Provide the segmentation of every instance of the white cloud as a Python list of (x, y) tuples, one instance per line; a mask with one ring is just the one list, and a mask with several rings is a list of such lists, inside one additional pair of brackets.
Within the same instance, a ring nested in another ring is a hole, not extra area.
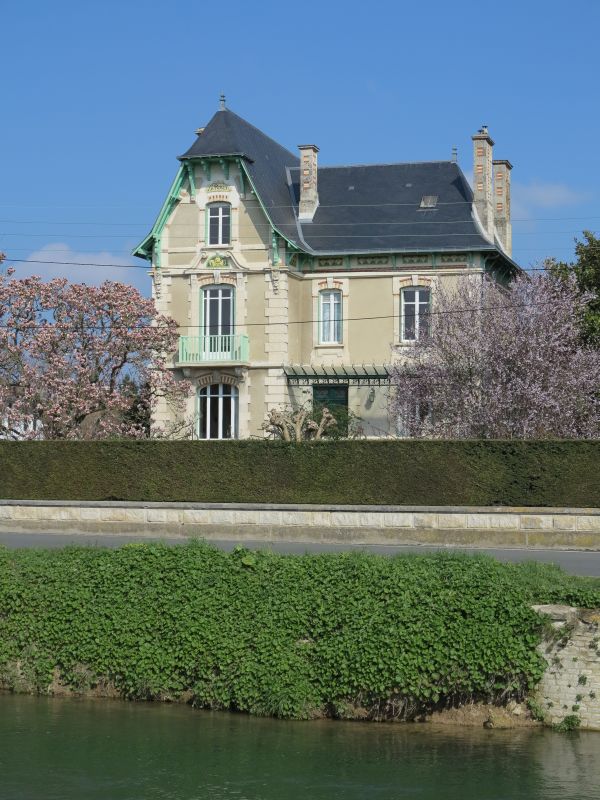
[(578, 191), (564, 184), (535, 181), (528, 184), (513, 182), (512, 187), (512, 218), (529, 218), (536, 210), (545, 209), (543, 210), (556, 209), (579, 204), (586, 201), (590, 198), (586, 193)]
[(94, 252), (77, 252), (64, 243), (50, 243), (28, 255), (24, 261), (13, 261), (9, 254), (4, 265), (16, 268), (16, 277), (23, 277), (31, 275), (39, 275), (45, 279), (60, 277), (66, 278), (70, 282), (97, 285), (106, 280), (117, 281), (133, 285), (144, 295), (149, 296), (151, 292), (151, 283), (143, 261), (128, 256), (116, 255), (108, 251)]

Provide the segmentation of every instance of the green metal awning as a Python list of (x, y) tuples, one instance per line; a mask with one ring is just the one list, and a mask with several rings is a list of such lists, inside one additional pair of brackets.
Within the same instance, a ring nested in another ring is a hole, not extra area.
[(324, 384), (358, 386), (364, 386), (385, 385), (390, 383), (390, 365), (368, 365), (323, 365), (319, 366), (311, 365), (288, 365), (283, 368), (289, 384), (294, 385), (303, 385)]

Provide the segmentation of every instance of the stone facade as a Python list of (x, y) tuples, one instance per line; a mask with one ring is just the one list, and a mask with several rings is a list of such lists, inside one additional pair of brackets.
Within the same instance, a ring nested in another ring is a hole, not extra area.
[[(403, 357), (412, 342), (404, 340), (401, 321), (403, 292), (415, 288), (430, 290), (433, 307), (437, 282), (449, 284), (465, 273), (479, 281), (504, 258), (489, 259), (489, 250), (458, 249), (454, 232), (446, 243), (439, 238), (455, 228), (446, 224), (432, 241), (441, 250), (360, 252), (358, 244), (364, 238), (346, 222), (340, 223), (349, 241), (358, 241), (356, 250), (319, 254), (286, 228), (283, 234), (272, 220), (276, 210), (290, 203), (294, 184), (288, 169), (275, 176), (273, 160), (281, 157), (281, 147), (254, 129), (249, 139), (259, 141), (257, 153), (246, 159), (235, 142), (211, 139), (211, 129), (226, 137), (230, 127), (248, 133), (246, 122), (223, 109), (199, 136), (196, 146), (213, 141), (212, 155), (186, 156), (152, 232), (134, 253), (151, 261), (152, 292), (158, 311), (175, 319), (180, 328), (180, 349), (171, 362), (177, 378), (190, 381), (192, 388), (185, 410), (176, 412), (164, 403), (155, 412), (154, 425), (187, 438), (246, 438), (266, 435), (263, 426), (269, 411), (312, 403), (314, 385), (339, 385), (347, 388), (347, 408), (357, 419), (355, 433), (368, 437), (396, 436), (398, 432), (388, 410), (390, 389), (385, 368)], [(292, 217), (307, 236), (308, 227), (323, 233), (326, 247), (330, 223), (319, 223), (319, 176), (316, 145), (301, 145), (299, 160), (299, 200)], [(467, 243), (479, 239), (486, 249), (494, 239), (494, 212), (491, 193), (492, 143), (487, 134), (475, 136), (476, 187), (473, 206), (479, 214), (482, 231), (465, 235)], [(407, 224), (416, 225), (416, 243), (444, 211), (435, 195), (423, 197), (417, 188), (414, 223), (391, 221), (383, 225), (400, 225), (402, 244)], [(321, 334), (322, 294), (329, 292), (339, 293), (340, 332), (333, 341)], [(378, 377), (361, 381), (319, 380), (318, 369), (351, 370), (358, 365), (379, 365)], [(252, 164), (267, 160), (273, 176), (267, 190), (285, 189), (275, 200), (258, 192), (252, 180)], [(211, 404), (201, 398), (220, 385), (226, 386), (234, 412), (218, 398)], [(508, 171), (504, 169), (502, 232), (509, 224)], [(211, 288), (228, 293), (226, 312), (207, 300)], [(295, 364), (312, 376), (302, 385), (285, 370)], [(213, 215), (221, 205), (227, 218), (225, 233)], [(216, 432), (200, 420), (213, 413)], [(351, 184), (345, 191), (360, 189)]]

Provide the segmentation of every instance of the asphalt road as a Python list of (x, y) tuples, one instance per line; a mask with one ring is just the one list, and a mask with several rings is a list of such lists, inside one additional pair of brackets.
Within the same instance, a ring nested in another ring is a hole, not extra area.
[[(484, 553), (494, 557), (501, 561), (518, 562), (532, 560), (547, 563), (556, 563), (570, 574), (600, 577), (600, 552), (567, 550), (531, 549), (501, 549), (455, 548), (424, 546), (352, 545), (316, 544), (289, 542), (267, 543), (260, 541), (240, 541), (220, 540), (212, 541), (213, 545), (227, 551), (240, 544), (250, 549), (269, 549), (276, 552), (293, 554), (331, 552), (339, 552), (347, 550), (359, 550), (385, 555), (394, 555), (406, 553), (421, 553), (454, 550), (470, 553)], [(125, 544), (137, 542), (160, 541), (173, 546), (185, 543), (186, 539), (180, 538), (149, 539), (148, 537), (135, 536), (85, 534), (49, 534), (0, 532), (0, 544), (12, 548), (29, 548), (33, 547), (58, 548), (74, 544), (101, 547), (119, 547)]]

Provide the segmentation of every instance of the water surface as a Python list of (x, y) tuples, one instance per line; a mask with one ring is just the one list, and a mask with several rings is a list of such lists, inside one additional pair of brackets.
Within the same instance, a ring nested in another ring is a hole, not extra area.
[(596, 800), (600, 795), (600, 734), (579, 732), (563, 735), (546, 730), (433, 729), (429, 726), (330, 722), (287, 722), (232, 714), (195, 711), (187, 706), (0, 695), (0, 800), (404, 800)]

